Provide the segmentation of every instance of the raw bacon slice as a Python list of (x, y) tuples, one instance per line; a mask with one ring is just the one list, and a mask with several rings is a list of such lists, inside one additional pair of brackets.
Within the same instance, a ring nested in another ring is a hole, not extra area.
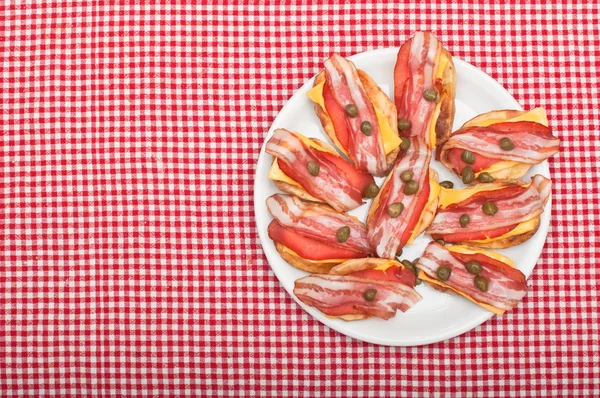
[[(280, 225), (297, 234), (310, 239), (335, 248), (349, 250), (357, 254), (350, 257), (340, 257), (343, 258), (366, 257), (371, 253), (365, 225), (361, 222), (346, 214), (336, 212), (325, 206), (303, 202), (294, 196), (275, 194), (267, 199), (266, 203), (269, 211)], [(350, 228), (350, 233), (348, 239), (342, 243), (337, 240), (336, 235), (339, 229), (346, 226)], [(273, 239), (278, 242), (276, 234)], [(283, 241), (281, 243), (287, 246)]]
[[(382, 138), (375, 109), (364, 88), (354, 64), (337, 54), (333, 54), (330, 58), (325, 61), (325, 72), (327, 89), (339, 107), (338, 113), (329, 108), (326, 110), (336, 115), (340, 114), (339, 110), (344, 110), (347, 105), (352, 104), (358, 108), (358, 114), (355, 118), (345, 115), (346, 137), (342, 137), (347, 143), (346, 150), (358, 169), (377, 176), (384, 176), (388, 169)], [(364, 121), (370, 123), (371, 129), (370, 135), (365, 135), (361, 130), (361, 125)], [(339, 124), (339, 117), (335, 117), (335, 124)]]
[[(444, 208), (440, 208), (427, 232), (436, 239), (441, 238), (449, 242), (463, 242), (497, 237), (509, 232), (520, 223), (533, 219), (542, 213), (551, 191), (551, 181), (543, 176), (535, 175), (530, 185), (512, 185), (506, 181), (499, 181), (495, 183), (482, 185), (482, 190), (478, 191), (470, 197), (458, 203), (451, 204)], [(497, 213), (491, 216), (486, 214), (482, 211), (482, 204), (487, 201), (493, 202), (498, 208)], [(461, 227), (459, 219), (464, 213), (470, 217), (470, 222), (465, 228)], [(496, 187), (503, 184), (507, 187), (490, 191), (484, 188), (489, 187)]]
[[(296, 135), (284, 129), (277, 129), (266, 145), (266, 152), (277, 157), (280, 168), (284, 173), (297, 182), (311, 195), (324, 201), (338, 211), (347, 211), (359, 207), (362, 203), (364, 189), (373, 179), (368, 174), (359, 172), (350, 164), (341, 164), (344, 160), (340, 157), (328, 152), (323, 152), (308, 146)], [(320, 168), (317, 176), (311, 175), (308, 170), (308, 165), (310, 161), (316, 162)]]
[[(503, 122), (483, 127), (468, 127), (457, 131), (448, 139), (439, 152), (439, 158), (443, 164), (452, 169), (455, 173), (460, 174), (467, 165), (461, 158), (462, 153), (465, 149), (473, 152), (475, 163), (471, 166), (475, 173), (485, 170), (495, 163), (502, 161), (512, 161), (531, 165), (540, 163), (558, 152), (560, 140), (553, 136), (549, 128), (539, 123), (527, 121)], [(501, 139), (506, 137), (510, 139), (514, 145), (514, 150), (503, 150), (499, 144)]]
[[(294, 293), (298, 299), (307, 305), (315, 307), (328, 316), (345, 316), (360, 315), (368, 317), (373, 316), (388, 320), (395, 315), (397, 310), (404, 312), (421, 300), (421, 296), (412, 288), (403, 284), (389, 281), (359, 278), (347, 275), (313, 274), (295, 281)], [(376, 290), (373, 300), (369, 301), (364, 297), (365, 291), (370, 289)]]
[[(452, 252), (435, 242), (431, 242), (415, 266), (424, 272), (430, 278), (438, 281), (443, 286), (448, 287), (479, 304), (483, 303), (501, 310), (499, 313), (510, 310), (516, 306), (527, 293), (526, 277), (518, 270), (503, 262), (486, 255), (484, 251), (473, 253), (467, 249), (467, 253), (458, 253)], [(474, 260), (480, 263), (482, 270), (479, 275), (487, 280), (488, 286), (485, 292), (477, 288), (474, 281), (475, 275), (467, 271), (465, 265), (469, 260)], [(451, 271), (449, 279), (445, 281), (440, 281), (437, 275), (438, 267), (443, 265), (449, 267)]]
[(337, 265), (330, 270), (329, 274), (344, 275), (349, 275), (361, 278), (392, 281), (404, 284), (411, 287), (415, 286), (416, 280), (416, 276), (414, 271), (405, 267), (397, 261), (377, 258), (364, 258), (349, 260)]
[[(406, 244), (417, 224), (427, 202), (430, 190), (429, 171), (429, 163), (432, 155), (424, 141), (421, 137), (411, 137), (411, 147), (403, 154), (401, 153), (392, 170), (381, 189), (379, 194), (372, 203), (369, 213), (371, 217), (367, 219), (368, 238), (372, 248), (379, 257), (393, 259), (398, 251)], [(407, 170), (413, 170), (413, 180), (419, 183), (419, 191), (413, 195), (404, 195), (404, 188), (405, 184), (400, 177), (401, 173)], [(387, 212), (389, 205), (400, 202), (404, 204), (404, 209), (398, 217), (392, 219)]]
[(410, 122), (410, 128), (400, 132), (402, 135), (423, 137), (427, 146), (431, 147), (435, 144), (430, 141), (430, 125), (436, 105), (436, 101), (428, 101), (423, 98), (424, 91), (428, 89), (435, 89), (440, 93), (442, 89), (441, 83), (434, 79), (442, 49), (442, 45), (434, 35), (428, 32), (416, 32), (412, 39), (401, 48), (396, 62), (394, 79), (395, 91), (395, 98), (398, 114), (398, 120), (405, 119)]

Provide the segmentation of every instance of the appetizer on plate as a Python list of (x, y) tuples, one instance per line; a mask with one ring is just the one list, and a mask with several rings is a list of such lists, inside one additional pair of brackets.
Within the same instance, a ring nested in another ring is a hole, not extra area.
[(492, 252), (466, 246), (449, 246), (445, 247), (435, 242), (431, 242), (426, 248), (416, 265), (419, 270), (419, 278), (427, 282), (433, 287), (444, 292), (457, 293), (488, 310), (500, 315), (514, 308), (527, 293), (526, 279), (523, 273), (516, 269), (514, 263), (508, 257)]
[(342, 157), (330, 146), (324, 142), (317, 139), (309, 139), (297, 133), (293, 133), (283, 129), (277, 129), (266, 145), (266, 152), (275, 157), (268, 176), (280, 190), (310, 201), (326, 203), (338, 211), (346, 211), (354, 209), (363, 204), (362, 197), (373, 195), (377, 188), (371, 175), (359, 171)]
[(268, 198), (266, 202), (268, 210), (275, 219), (268, 225), (268, 235), (275, 242), (276, 248), (284, 260), (296, 267), (308, 272), (328, 272), (332, 267), (349, 259), (368, 257), (371, 253), (365, 225), (355, 218), (344, 213), (337, 212), (328, 206), (309, 202), (305, 202), (294, 196), (275, 194)]
[(421, 296), (413, 289), (415, 282), (415, 273), (395, 260), (364, 258), (362, 259), (350, 260), (335, 267), (327, 274), (314, 274), (299, 279), (295, 281), (294, 293), (298, 299), (307, 305), (315, 307), (325, 314), (331, 317), (338, 317), (346, 321), (366, 319), (370, 317), (378, 317), (384, 319), (388, 319), (395, 316), (397, 310), (404, 312), (421, 300)]
[(358, 169), (376, 176), (385, 176), (397, 155), (401, 141), (398, 135), (395, 106), (387, 96), (365, 72), (356, 69), (354, 63), (334, 53), (325, 63), (325, 70), (316, 76), (313, 88), (306, 94), (314, 103), (314, 109), (325, 131), (335, 145), (352, 160)]
[(452, 243), (469, 243), (473, 245), (490, 248), (504, 248), (520, 244), (534, 235), (540, 224), (540, 216), (543, 212), (551, 191), (551, 181), (543, 176), (536, 174), (528, 185), (519, 180), (498, 180), (492, 183), (482, 183), (462, 190), (442, 189), (439, 198), (439, 207), (433, 221), (427, 230), (433, 239), (440, 239)]
[(416, 32), (413, 37), (403, 44), (399, 51), (394, 71), (394, 94), (397, 111), (398, 127), (401, 136), (418, 136), (423, 138), (428, 147), (433, 148), (437, 142), (442, 142), (451, 134), (455, 114), (456, 74), (451, 54), (444, 48), (434, 34), (427, 32)]
[(446, 141), (443, 146), (438, 148), (437, 157), (446, 167), (461, 177), (465, 185), (474, 182), (491, 182), (495, 179), (510, 178), (520, 178), (527, 172), (532, 165), (540, 163), (558, 152), (560, 140), (553, 135), (548, 127), (547, 117), (542, 107), (529, 111), (507, 110), (490, 112), (478, 116), (467, 122)]
[(393, 259), (406, 243), (411, 244), (416, 236), (425, 230), (433, 220), (438, 204), (438, 196), (440, 189), (435, 171), (429, 169), (431, 153), (424, 140), (420, 137), (413, 137), (403, 142), (403, 149), (392, 169), (370, 207), (367, 218), (368, 237), (372, 250), (381, 258)]

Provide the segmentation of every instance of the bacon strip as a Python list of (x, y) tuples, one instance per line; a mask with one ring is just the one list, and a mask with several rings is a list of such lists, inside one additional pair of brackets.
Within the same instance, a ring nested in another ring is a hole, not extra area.
[[(412, 288), (401, 283), (379, 280), (357, 278), (353, 276), (348, 276), (320, 274), (313, 274), (295, 281), (294, 293), (304, 304), (315, 307), (327, 315), (332, 316), (355, 315), (375, 316), (386, 320), (394, 316), (397, 310), (404, 312), (421, 300), (421, 296)], [(373, 301), (368, 301), (362, 296), (367, 289), (376, 289), (376, 295)]]
[[(453, 253), (435, 242), (431, 242), (415, 266), (432, 278), (438, 280), (436, 273), (439, 266), (444, 265), (450, 267), (452, 271), (449, 279), (442, 284), (465, 294), (477, 302), (487, 304), (502, 310), (508, 311), (515, 307), (527, 293), (527, 287), (525, 277), (521, 272), (482, 253), (475, 255)], [(468, 272), (465, 267), (465, 263), (471, 259), (475, 259), (481, 264), (483, 269), (480, 275), (488, 280), (488, 292), (481, 292), (474, 284), (474, 275)]]
[(396, 89), (396, 103), (398, 114), (398, 120), (405, 119), (410, 121), (412, 127), (400, 133), (406, 136), (418, 136), (423, 138), (428, 146), (432, 146), (429, 133), (436, 102), (424, 100), (423, 95), (425, 90), (434, 88), (441, 92), (441, 83), (435, 81), (434, 77), (438, 66), (442, 45), (434, 35), (428, 32), (416, 32), (411, 40), (410, 53), (407, 61), (404, 57), (399, 57), (397, 62), (408, 62), (408, 66), (396, 64), (396, 68), (400, 69), (408, 67), (409, 73), (396, 73), (397, 78), (408, 78), (404, 81), (395, 81)]
[[(377, 198), (371, 206), (378, 206), (367, 224), (369, 240), (373, 249), (379, 257), (393, 259), (398, 251), (404, 246), (410, 237), (427, 202), (429, 194), (429, 163), (432, 155), (424, 141), (421, 137), (413, 137), (409, 148), (403, 156), (398, 158), (391, 172), (387, 178)], [(407, 170), (413, 170), (413, 179), (419, 183), (419, 192), (414, 195), (405, 195), (403, 191), (405, 183), (400, 178), (401, 173)], [(402, 202), (405, 207), (403, 212), (397, 218), (391, 218), (387, 211), (389, 204)]]
[[(388, 167), (379, 125), (375, 109), (362, 84), (354, 64), (337, 54), (333, 54), (330, 58), (325, 61), (325, 75), (330, 92), (339, 106), (343, 109), (349, 104), (353, 104), (357, 106), (359, 112), (357, 117), (346, 117), (345, 120), (348, 133), (348, 148), (345, 148), (358, 169), (377, 176), (382, 176), (386, 174)], [(361, 123), (366, 121), (370, 122), (372, 129), (370, 137), (361, 132)]]
[[(452, 153), (458, 151), (469, 150), (475, 154), (475, 160), (477, 164), (478, 158), (482, 158), (481, 167), (473, 168), (475, 172), (480, 171), (499, 161), (513, 161), (525, 164), (536, 164), (540, 163), (558, 152), (560, 140), (553, 136), (549, 128), (539, 123), (524, 121), (519, 122), (503, 122), (484, 127), (468, 127), (455, 132), (445, 143), (440, 152), (440, 158), (444, 164), (451, 164), (455, 172), (459, 173), (467, 165), (456, 154), (452, 157)], [(514, 150), (506, 151), (499, 146), (500, 140), (505, 137), (509, 138), (515, 146)]]
[[(541, 175), (536, 175), (529, 186), (512, 186), (502, 189), (478, 192), (468, 199), (439, 210), (427, 232), (434, 236), (458, 234), (468, 232), (473, 234), (472, 240), (485, 238), (485, 232), (503, 227), (514, 226), (522, 222), (530, 220), (540, 215), (544, 210), (544, 206), (549, 197), (551, 189), (551, 181)], [(492, 216), (486, 215), (482, 210), (482, 206), (485, 201), (492, 201), (498, 208), (498, 212)], [(460, 227), (459, 217), (464, 214), (469, 215), (470, 221), (466, 228)]]
[[(337, 248), (352, 250), (366, 257), (371, 253), (365, 224), (346, 214), (333, 211), (321, 205), (303, 202), (296, 197), (279, 194), (275, 194), (267, 199), (266, 203), (269, 211), (280, 225), (288, 228), (301, 235)], [(342, 243), (337, 240), (336, 235), (337, 231), (347, 225), (350, 229), (350, 234), (348, 240)]]
[[(416, 280), (416, 276), (414, 271), (405, 267), (400, 263), (392, 260), (376, 258), (362, 258), (356, 259), (348, 260), (332, 268), (329, 273), (339, 275), (349, 275), (361, 278), (392, 281), (402, 283), (411, 287), (415, 286)], [(378, 269), (384, 265), (388, 267), (384, 269)]]
[[(321, 152), (308, 147), (303, 143), (301, 139), (285, 129), (277, 129), (266, 145), (266, 152), (276, 157), (288, 166), (286, 170), (293, 173), (290, 177), (300, 184), (309, 194), (326, 202), (336, 210), (341, 211), (346, 211), (354, 209), (362, 205), (362, 192), (349, 181), (344, 172), (333, 162), (321, 155)], [(308, 171), (307, 165), (310, 160), (319, 164), (320, 170), (318, 176), (312, 176)]]

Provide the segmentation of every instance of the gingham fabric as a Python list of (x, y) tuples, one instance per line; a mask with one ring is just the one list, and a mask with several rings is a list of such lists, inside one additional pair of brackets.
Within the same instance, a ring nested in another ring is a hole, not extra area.
[[(348, 397), (415, 395), (486, 396), (588, 396), (600, 394), (600, 363), (598, 306), (600, 217), (598, 71), (600, 38), (599, 3), (555, 4), (548, 2), (502, 4), (425, 2), (311, 5), (300, 0), (248, 6), (216, 2), (203, 5), (135, 2), (3, 2), (1, 51), (2, 145), (0, 312), (0, 388), (3, 396), (63, 395), (80, 396), (325, 396)], [(377, 346), (346, 337), (313, 320), (283, 290), (263, 255), (253, 217), (253, 173), (263, 139), (281, 106), (308, 79), (320, 70), (323, 60), (334, 51), (349, 55), (377, 48), (399, 46), (417, 29), (433, 31), (456, 56), (482, 69), (503, 84), (525, 108), (545, 106), (553, 130), (562, 140), (561, 152), (550, 160), (554, 186), (551, 228), (543, 254), (531, 278), (532, 289), (518, 308), (452, 340), (421, 347), (397, 348)]]

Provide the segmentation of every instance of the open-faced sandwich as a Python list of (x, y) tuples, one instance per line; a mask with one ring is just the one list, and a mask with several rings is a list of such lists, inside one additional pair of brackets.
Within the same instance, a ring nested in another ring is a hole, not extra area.
[(394, 94), (397, 111), (398, 127), (400, 135), (405, 137), (414, 136), (422, 137), (429, 148), (435, 147), (437, 142), (442, 142), (451, 134), (455, 112), (456, 74), (451, 54), (447, 51), (433, 34), (428, 32), (416, 32), (414, 36), (401, 46), (399, 51), (394, 71)]
[(540, 223), (540, 216), (543, 212), (551, 191), (551, 181), (540, 175), (535, 175), (529, 185), (519, 180), (498, 180), (492, 183), (482, 183), (462, 190), (448, 189), (442, 189), (439, 198), (439, 207), (433, 221), (427, 230), (433, 239), (440, 239), (446, 242), (457, 243), (465, 243), (490, 248), (504, 248), (520, 244), (533, 236), (539, 227)]
[(419, 278), (438, 290), (445, 292), (459, 294), (488, 310), (500, 315), (514, 308), (527, 293), (526, 279), (523, 273), (516, 269), (514, 263), (507, 257), (494, 252), (466, 246), (444, 246), (432, 241), (426, 248), (416, 265), (419, 270)]
[(490, 112), (478, 116), (468, 121), (445, 142), (442, 147), (438, 147), (437, 158), (448, 168), (461, 177), (465, 185), (474, 182), (491, 182), (495, 179), (512, 178), (520, 178), (527, 172), (532, 165), (541, 163), (548, 158), (558, 152), (560, 140), (553, 135), (548, 127), (547, 117), (542, 107), (529, 111), (507, 110)]
[(274, 241), (277, 250), (285, 261), (298, 268), (310, 272), (327, 272), (334, 266), (350, 259), (368, 257), (371, 253), (365, 225), (355, 218), (344, 213), (337, 212), (328, 206), (309, 202), (305, 202), (294, 196), (275, 194), (268, 198), (266, 202), (268, 210), (274, 218), (268, 227), (268, 235)]
[(266, 145), (266, 152), (275, 157), (268, 175), (280, 190), (310, 201), (326, 203), (338, 211), (346, 211), (354, 209), (363, 204), (362, 198), (366, 196), (373, 197), (378, 189), (372, 176), (364, 172), (359, 171), (351, 164), (342, 157), (330, 146), (324, 142), (314, 138), (310, 139), (299, 134), (290, 132), (284, 129), (277, 129)]
[(401, 141), (398, 135), (395, 106), (387, 96), (365, 72), (356, 69), (354, 63), (334, 53), (325, 63), (325, 70), (316, 76), (313, 88), (308, 92), (308, 96), (314, 103), (314, 108), (325, 131), (335, 145), (354, 162), (357, 169), (378, 176), (384, 176), (392, 165), (398, 153)]
[(327, 274), (315, 274), (304, 277), (295, 281), (294, 293), (298, 299), (307, 305), (315, 307), (325, 314), (331, 317), (338, 317), (347, 321), (366, 319), (370, 317), (376, 317), (387, 319), (395, 316), (397, 310), (404, 312), (421, 300), (421, 296), (414, 290), (415, 280), (414, 271), (393, 260), (370, 258), (363, 258), (345, 262), (336, 266)]
[(440, 189), (435, 171), (428, 169), (432, 153), (421, 137), (413, 137), (406, 140), (409, 144), (407, 149), (401, 151), (396, 162), (370, 207), (367, 218), (368, 237), (372, 250), (381, 258), (393, 259), (406, 243), (411, 244), (415, 237), (427, 228), (433, 219), (438, 205), (438, 196)]

